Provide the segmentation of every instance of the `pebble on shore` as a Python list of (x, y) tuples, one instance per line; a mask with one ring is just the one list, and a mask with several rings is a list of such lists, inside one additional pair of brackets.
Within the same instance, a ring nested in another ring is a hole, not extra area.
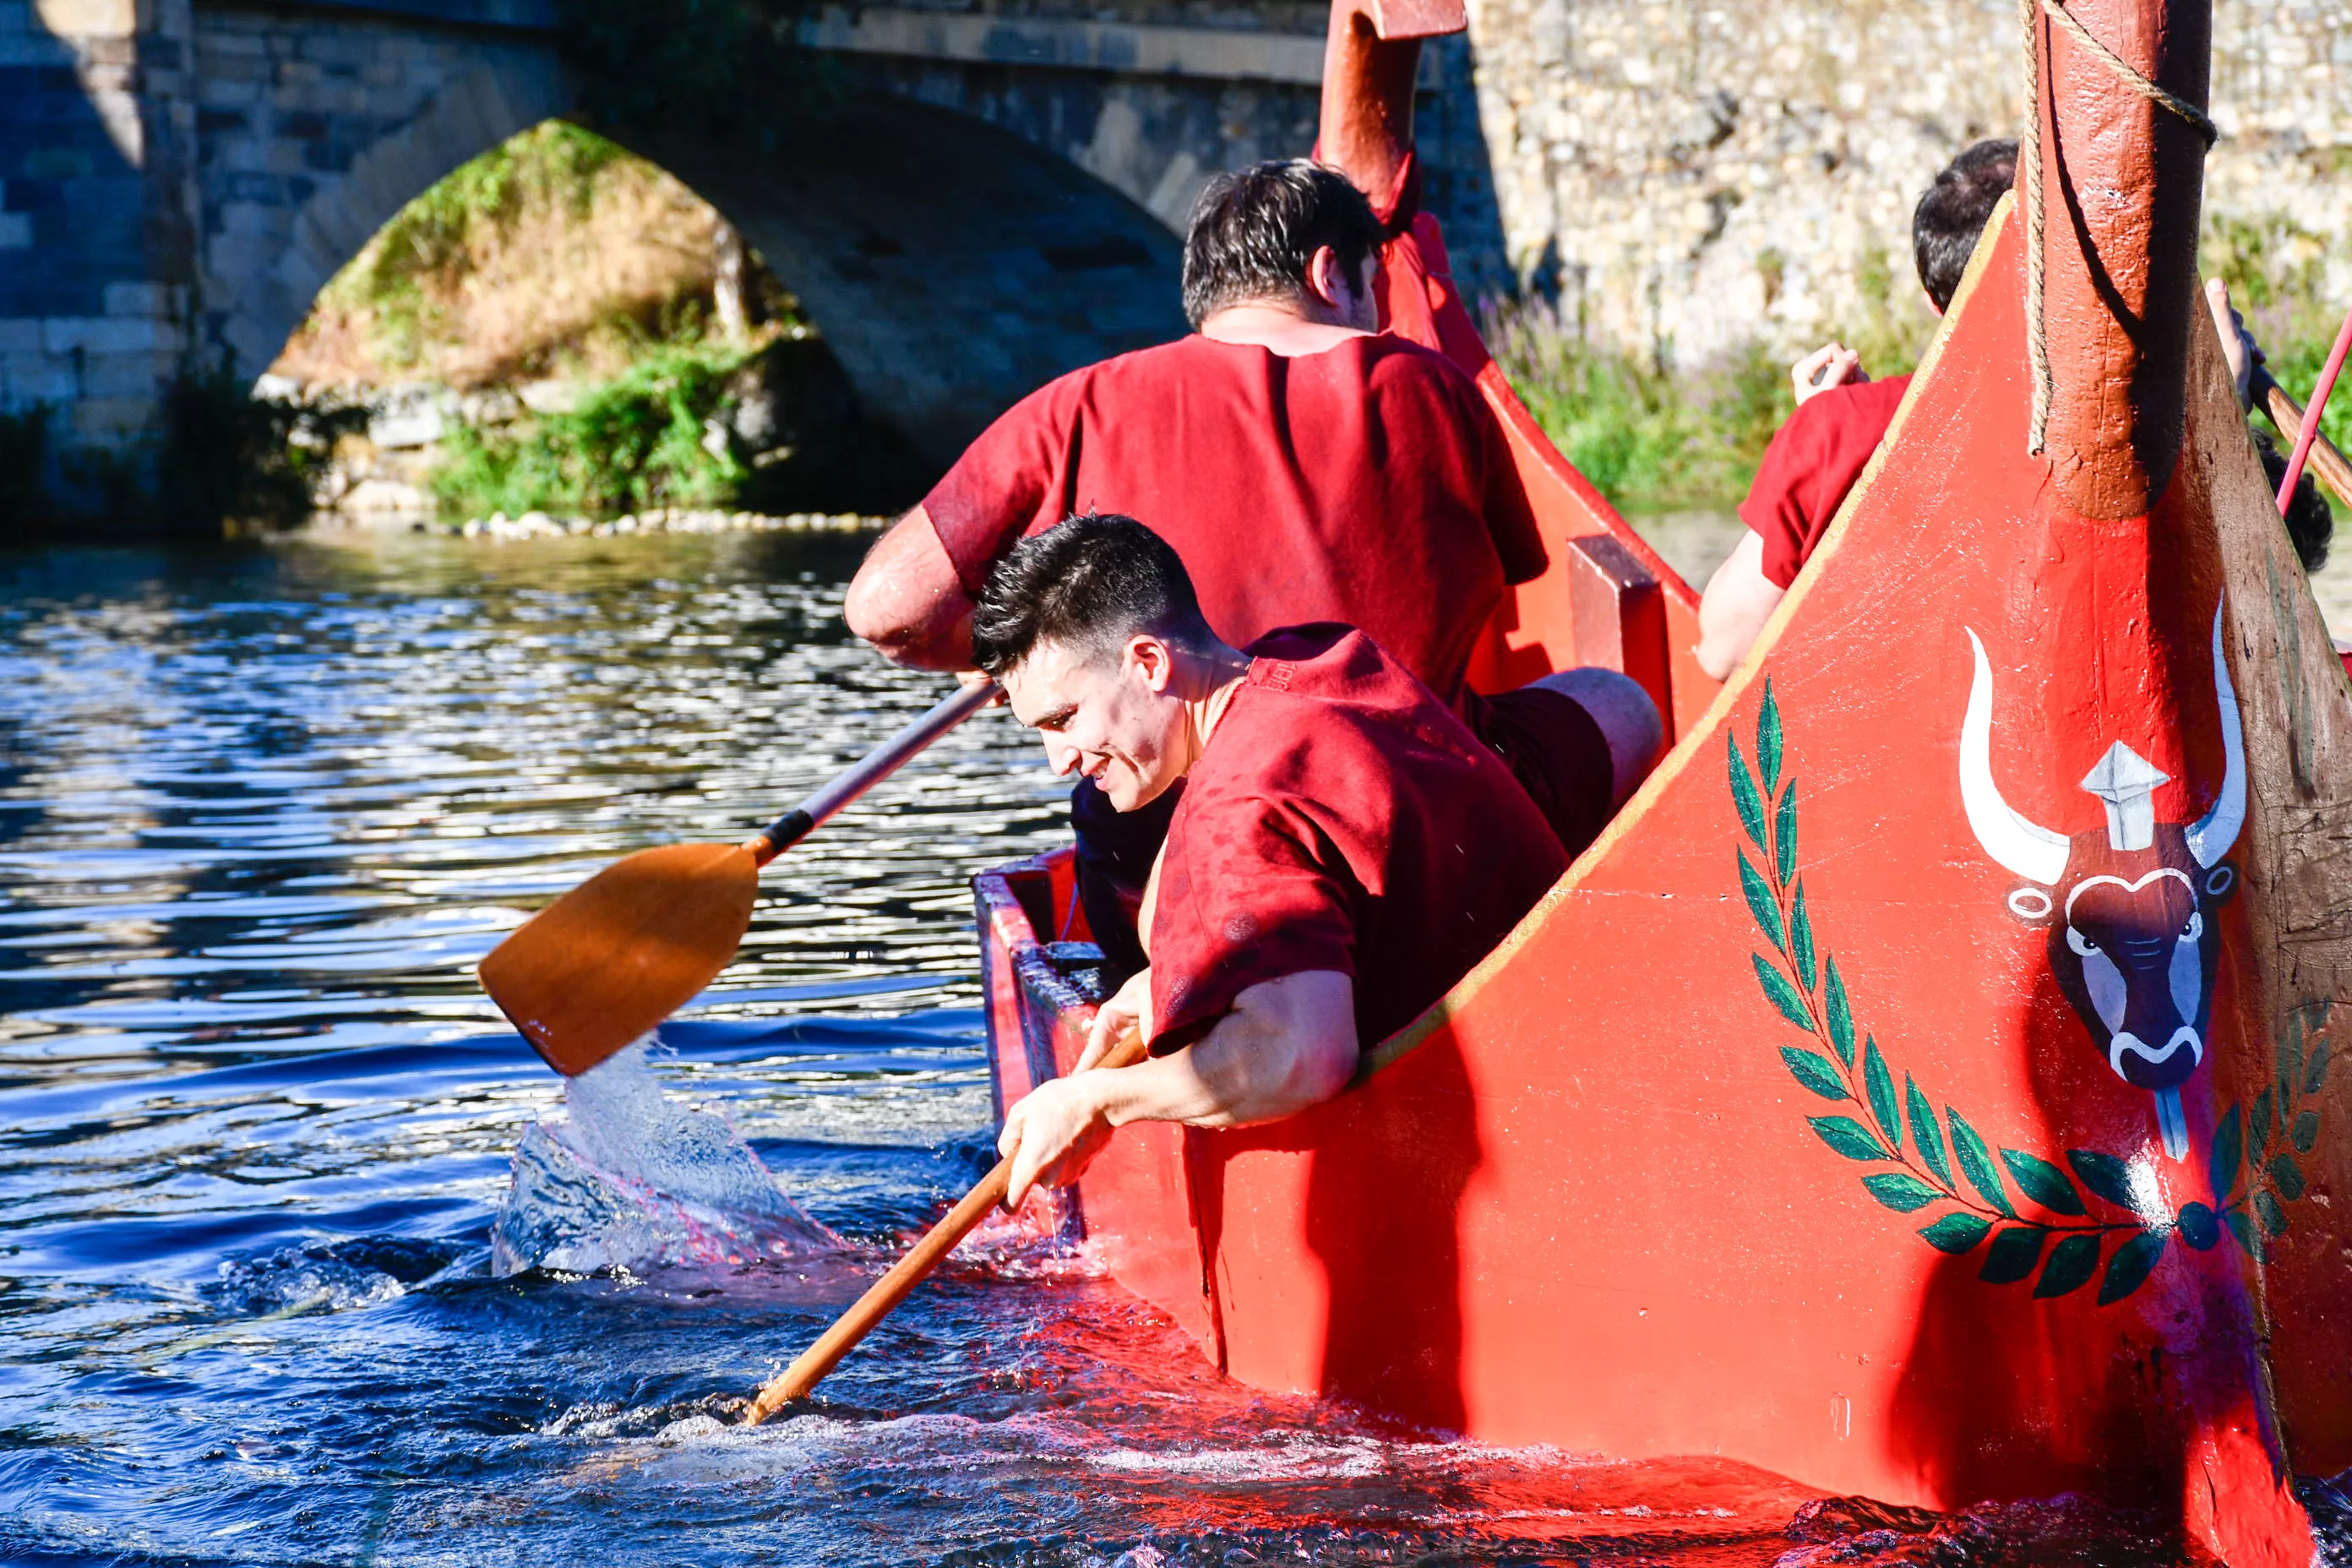
[(671, 508), (654, 510), (602, 521), (579, 517), (562, 518), (534, 510), (510, 520), (502, 511), (449, 525), (421, 521), (413, 525), (415, 531), (437, 531), (465, 538), (503, 541), (581, 536), (602, 538), (646, 533), (712, 533), (743, 531), (853, 532), (878, 530), (889, 524), (890, 518), (854, 513), (794, 513), (782, 516), (751, 512)]

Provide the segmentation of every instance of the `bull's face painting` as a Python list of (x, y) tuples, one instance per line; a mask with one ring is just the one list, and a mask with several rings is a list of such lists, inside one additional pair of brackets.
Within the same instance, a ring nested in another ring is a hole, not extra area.
[(1984, 648), (1970, 631), (1976, 666), (1960, 742), (1962, 800), (1972, 829), (1990, 858), (2027, 880), (2008, 897), (2013, 915), (2051, 928), (2048, 951), (2053, 974), (2111, 1069), (2126, 1083), (2152, 1091), (2164, 1148), (2177, 1161), (2187, 1154), (2187, 1129), (2178, 1090), (2202, 1063), (2219, 952), (2217, 910), (2234, 889), (2235, 870), (2224, 861), (2243, 821), (2246, 792), (2242, 726), (2222, 647), (2221, 612), (2216, 608), (2212, 652), (2226, 763), (2224, 779), (2210, 811), (2193, 826), (2155, 822), (2151, 795), (2169, 777), (2117, 741), (2081, 784), (2105, 806), (2106, 827), (2070, 837), (2042, 828), (2007, 807), (1990, 774), (1991, 679)]

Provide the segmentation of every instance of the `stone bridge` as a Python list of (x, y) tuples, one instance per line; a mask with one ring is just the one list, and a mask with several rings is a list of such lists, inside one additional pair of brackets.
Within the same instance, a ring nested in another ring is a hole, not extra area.
[[(1303, 152), (1312, 142), (1326, 9), (1319, 0), (1283, 0), (1237, 14), (1249, 26), (1170, 25), (1093, 7), (1086, 19), (873, 5), (816, 11), (801, 24), (802, 42), (835, 57), (847, 89), (823, 110), (779, 105), (772, 153), (709, 140), (625, 136), (726, 213), (805, 303), (868, 404), (940, 462), (1013, 399), (1067, 367), (1179, 333), (1176, 226), (1208, 174), (1259, 157)], [(174, 378), (218, 365), (249, 377), (271, 362), (319, 289), (401, 205), (466, 160), (550, 116), (600, 117), (560, 61), (557, 0), (0, 0), (0, 411), (47, 405), (59, 447), (125, 448), (152, 436)], [(1499, 233), (1464, 47), (1456, 41), (1425, 60), (1423, 123), (1433, 201), (1475, 264), (1499, 268)]]

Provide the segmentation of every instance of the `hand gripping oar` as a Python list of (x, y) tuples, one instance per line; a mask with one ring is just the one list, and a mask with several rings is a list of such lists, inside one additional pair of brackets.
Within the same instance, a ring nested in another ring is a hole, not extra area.
[(757, 836), (739, 845), (671, 846), (630, 854), (554, 901), (510, 934), (481, 962), (477, 973), (485, 990), (551, 1068), (569, 1077), (588, 1070), (651, 1029), (703, 989), (731, 960), (748, 929), (760, 868), (992, 699), (998, 688), (982, 681), (950, 695)]
[[(809, 1394), (1006, 1195), (1011, 1159), (1001, 1158), (988, 1174), (791, 1365), (761, 1388), (743, 1419), (743, 1426), (756, 1426), (786, 1405)], [(1131, 1033), (1089, 1070), (1124, 1068), (1141, 1060), (1147, 1045), (1139, 1033)]]

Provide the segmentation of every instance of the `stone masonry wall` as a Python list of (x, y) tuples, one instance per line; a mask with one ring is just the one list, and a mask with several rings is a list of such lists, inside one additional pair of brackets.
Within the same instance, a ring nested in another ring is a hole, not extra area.
[[(2009, 0), (1470, 0), (1478, 106), (1496, 179), (1504, 246), (1514, 268), (1597, 341), (1675, 363), (1699, 363), (1755, 340), (1786, 353), (1879, 325), (1916, 336), (1929, 321), (1910, 257), (1909, 214), (1918, 194), (1952, 153), (1983, 137), (2014, 135), (2022, 93), (2015, 5)], [(2326, 250), (2326, 295), (2342, 304), (2352, 293), (2352, 0), (2216, 0), (2213, 110), (2224, 139), (2209, 160), (2208, 216), (2293, 227)]]

